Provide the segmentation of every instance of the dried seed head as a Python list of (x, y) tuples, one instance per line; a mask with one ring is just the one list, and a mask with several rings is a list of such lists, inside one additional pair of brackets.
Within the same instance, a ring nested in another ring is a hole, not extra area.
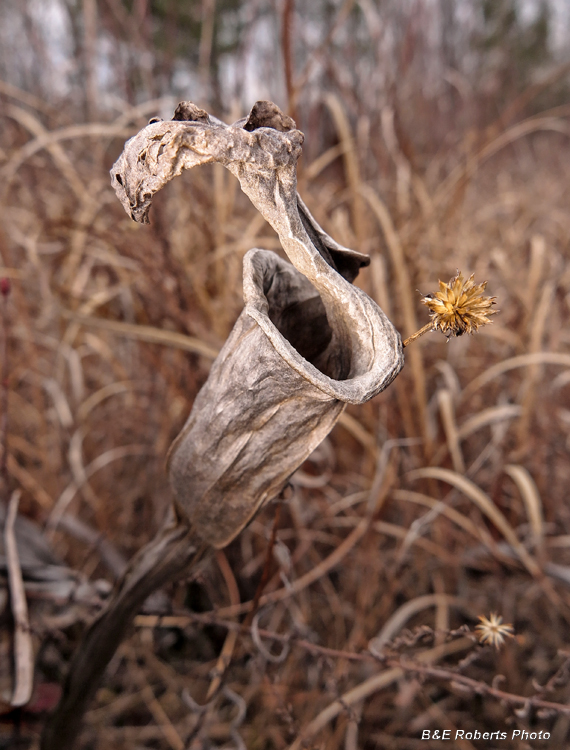
[(510, 624), (502, 624), (503, 618), (492, 612), (488, 620), (485, 616), (479, 616), (480, 623), (475, 627), (481, 644), (486, 642), (498, 649), (503, 644), (506, 637), (513, 637), (514, 627)]
[(487, 282), (476, 285), (472, 274), (466, 281), (460, 271), (446, 284), (439, 280), (439, 291), (434, 294), (428, 294), (421, 301), (431, 310), (432, 330), (440, 330), (448, 336), (459, 336), (465, 333), (475, 333), (478, 328), (491, 322), (488, 317), (498, 312), (490, 309), (495, 303), (495, 297), (487, 297), (483, 295)]

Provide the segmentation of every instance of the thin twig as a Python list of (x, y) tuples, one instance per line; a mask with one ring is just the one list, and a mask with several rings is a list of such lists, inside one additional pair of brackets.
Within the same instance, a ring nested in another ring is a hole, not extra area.
[[(181, 615), (138, 615), (134, 621), (136, 627), (147, 627), (182, 628), (186, 627), (191, 623), (196, 622), (207, 625), (215, 625), (246, 634), (251, 634), (252, 626), (229, 621), (206, 613), (197, 613), (189, 612)], [(290, 644), (319, 655), (353, 661), (371, 661), (374, 657), (368, 652), (358, 653), (334, 649), (322, 646), (294, 636), (290, 634), (281, 634), (271, 631), (257, 628), (258, 634), (264, 638)]]
[[(331, 721), (337, 716), (377, 692), (387, 687), (403, 676), (404, 670), (399, 663), (396, 667), (386, 670), (374, 675), (345, 693), (322, 710), (301, 732), (296, 739), (287, 750), (301, 750), (308, 741), (324, 728)], [(422, 652), (418, 657), (422, 662), (431, 662), (470, 647), (472, 643), (468, 638), (462, 638)]]
[(168, 744), (172, 750), (185, 750), (186, 746), (163, 707), (157, 699), (151, 686), (143, 670), (138, 665), (135, 655), (132, 651), (130, 654), (130, 665), (132, 670), (141, 689), (141, 696), (157, 725), (161, 730)]
[(293, 66), (292, 30), (294, 15), (294, 0), (285, 0), (282, 13), (282, 22), (281, 37), (286, 87), (288, 100), (288, 107), (290, 116), (299, 124), (296, 108)]
[[(353, 530), (333, 552), (318, 565), (299, 578), (294, 581), (291, 585), (263, 595), (259, 601), (259, 606), (284, 600), (298, 593), (314, 583), (340, 563), (369, 529), (371, 521), (367, 518), (362, 518)], [(251, 600), (241, 604), (237, 607), (231, 606), (220, 609), (217, 613), (226, 616), (233, 616), (251, 611), (253, 604)]]
[[(210, 701), (218, 692), (221, 686), (224, 675), (231, 662), (238, 635), (234, 630), (228, 630), (224, 643), (213, 672), (213, 677), (206, 696), (206, 702)], [(225, 554), (222, 550), (216, 550), (216, 560), (223, 576), (230, 596), (230, 601), (232, 605), (239, 605), (240, 601), (240, 596), (239, 591), (235, 577)]]
[(403, 341), (403, 347), (407, 347), (411, 343), (416, 340), (429, 331), (433, 330), (433, 326), (431, 322), (430, 322), (414, 333), (408, 337)]
[(271, 563), (273, 555), (273, 549), (275, 544), (279, 521), (281, 505), (277, 504), (272, 530), (266, 553), (262, 574), (253, 598), (251, 608), (244, 621), (244, 626), (250, 626), (258, 610), (260, 599), (269, 580), (271, 569)]
[(355, 0), (345, 0), (339, 11), (325, 38), (317, 48), (313, 50), (303, 69), (297, 79), (295, 80), (293, 89), (294, 95), (289, 102), (290, 109), (295, 107), (300, 93), (304, 88), (309, 78), (315, 64), (321, 60), (325, 52), (330, 49), (332, 42), (337, 31), (341, 28), (348, 17), (355, 3)]
[(512, 705), (529, 705), (534, 708), (545, 709), (565, 714), (570, 716), (570, 704), (562, 704), (543, 700), (535, 696), (527, 697), (506, 692), (493, 687), (484, 682), (467, 677), (449, 669), (426, 666), (414, 661), (403, 658), (386, 661), (389, 666), (396, 666), (408, 672), (413, 672), (431, 677), (435, 679), (440, 679), (457, 683), (471, 690), (475, 695), (488, 695)]

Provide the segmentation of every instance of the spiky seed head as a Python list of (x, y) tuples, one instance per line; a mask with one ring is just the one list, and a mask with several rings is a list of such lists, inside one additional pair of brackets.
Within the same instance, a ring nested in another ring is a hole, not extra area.
[(449, 337), (475, 332), (482, 326), (490, 323), (489, 317), (498, 311), (490, 309), (495, 303), (495, 297), (487, 297), (483, 295), (487, 282), (475, 285), (473, 273), (466, 281), (460, 271), (446, 284), (440, 280), (438, 293), (426, 295), (421, 301), (430, 309), (432, 321), (432, 329), (441, 331)]
[(474, 628), (477, 632), (480, 643), (488, 643), (498, 649), (504, 642), (506, 637), (513, 637), (514, 629), (511, 624), (503, 624), (503, 618), (493, 611), (488, 619), (484, 616), (479, 616), (480, 623)]

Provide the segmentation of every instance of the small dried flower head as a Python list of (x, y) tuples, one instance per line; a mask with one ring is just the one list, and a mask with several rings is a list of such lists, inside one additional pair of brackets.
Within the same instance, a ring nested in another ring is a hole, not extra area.
[(514, 629), (511, 624), (503, 624), (503, 618), (492, 612), (488, 620), (485, 616), (479, 616), (480, 623), (475, 628), (478, 634), (479, 640), (482, 644), (486, 642), (498, 649), (503, 644), (506, 637), (513, 637)]
[(460, 271), (446, 284), (439, 280), (439, 291), (434, 294), (428, 294), (421, 301), (431, 310), (432, 330), (440, 330), (448, 336), (459, 336), (465, 333), (474, 333), (482, 326), (491, 322), (488, 317), (498, 311), (489, 309), (495, 304), (495, 297), (487, 297), (483, 295), (487, 282), (476, 285), (472, 274), (466, 281)]
[(4, 278), (0, 278), (0, 292), (2, 296), (7, 297), (10, 293), (11, 288), (10, 279), (6, 277), (2, 277)]

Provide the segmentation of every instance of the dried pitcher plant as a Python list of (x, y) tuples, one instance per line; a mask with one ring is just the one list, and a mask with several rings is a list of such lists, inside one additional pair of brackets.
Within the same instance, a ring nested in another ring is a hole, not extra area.
[(168, 468), (175, 503), (167, 525), (133, 560), (108, 605), (86, 633), (71, 664), (60, 705), (48, 723), (42, 739), (42, 750), (67, 750), (73, 748), (82, 717), (106, 667), (143, 601), (158, 587), (181, 577), (208, 551), (225, 546), (240, 533), (263, 505), (280, 495), (291, 476), (333, 428), (347, 404), (363, 404), (388, 387), (404, 365), (401, 336), (378, 305), (352, 282), (370, 258), (340, 245), (321, 229), (297, 193), (296, 167), (304, 138), (292, 119), (271, 102), (256, 102), (248, 117), (228, 126), (190, 102), (180, 103), (171, 121), (154, 120), (128, 142), (111, 171), (112, 184), (127, 213), (138, 223), (147, 223), (152, 197), (183, 170), (208, 163), (220, 163), (239, 179), (242, 190), (277, 233), (290, 263), (269, 250), (253, 248), (244, 256), (243, 289), (245, 306), (196, 399), (187, 422), (169, 451)]
[(483, 326), (492, 322), (489, 317), (499, 311), (490, 309), (496, 303), (496, 298), (484, 296), (487, 281), (475, 285), (473, 273), (466, 281), (460, 271), (447, 284), (439, 280), (439, 291), (433, 294), (429, 293), (423, 297), (422, 302), (430, 311), (431, 321), (409, 337), (403, 343), (404, 347), (408, 345), (429, 331), (440, 331), (445, 334), (447, 338), (476, 333)]

